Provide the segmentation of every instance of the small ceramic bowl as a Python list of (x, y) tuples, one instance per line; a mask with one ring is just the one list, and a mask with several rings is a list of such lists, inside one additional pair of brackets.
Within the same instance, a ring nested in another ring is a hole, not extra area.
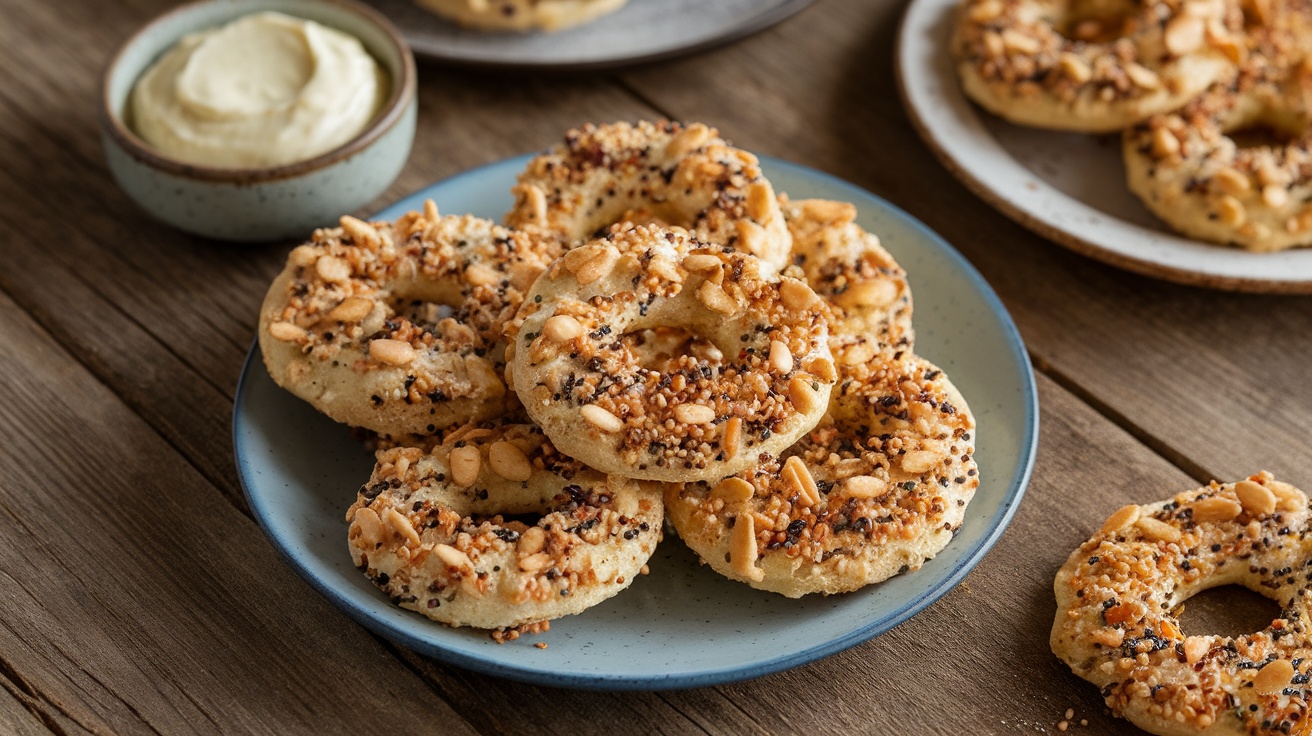
[[(142, 27), (117, 52), (103, 75), (101, 121), (103, 143), (109, 167), (121, 187), (150, 214), (185, 231), (228, 241), (259, 241), (306, 236), (316, 227), (328, 225), (380, 195), (400, 173), (412, 146), (417, 116), (416, 71), (412, 54), (395, 27), (377, 11), (353, 0), (199, 0), (169, 11)], [(186, 34), (221, 25), (250, 13), (271, 10), (311, 20), (356, 36), (390, 76), (390, 95), (377, 116), (364, 131), (343, 145), (313, 158), (270, 168), (223, 169), (184, 163), (167, 157), (140, 139), (125, 122), (124, 111), (133, 85), (148, 66)]]

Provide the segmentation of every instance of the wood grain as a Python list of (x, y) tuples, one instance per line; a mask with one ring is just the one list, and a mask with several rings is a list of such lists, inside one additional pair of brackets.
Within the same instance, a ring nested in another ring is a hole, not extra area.
[(49, 721), (68, 719), (76, 727), (99, 733), (239, 731), (278, 734), (301, 731), (359, 733), (385, 722), (415, 733), (438, 717), (450, 733), (473, 733), (426, 684), (295, 577), (269, 547), (258, 530), (155, 433), (76, 363), (8, 299), (0, 296), (0, 372), (9, 378), (0, 385), (0, 423), (25, 430), (11, 433), (0, 450), (0, 654), (4, 671), (15, 673)]
[(50, 736), (56, 732), (47, 727), (12, 694), (11, 689), (13, 685), (7, 681), (0, 680), (0, 733), (11, 734), (15, 736)]

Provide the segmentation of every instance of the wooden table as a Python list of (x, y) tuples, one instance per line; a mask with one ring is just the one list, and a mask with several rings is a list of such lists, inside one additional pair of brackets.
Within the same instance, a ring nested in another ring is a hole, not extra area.
[(380, 204), (463, 169), (551, 144), (568, 128), (588, 121), (668, 117), (714, 123), (740, 146), (828, 171), (898, 203), (958, 247), (993, 285), (1020, 326), (1037, 372), (1042, 410), (1041, 449), (1032, 484), (1015, 520), (990, 555), (948, 596), (884, 636), (813, 664), (741, 684), (683, 691), (610, 694), (531, 687), (435, 663), (367, 633), (303, 583), (269, 545), (250, 517), (236, 478), (229, 428), (236, 380), (253, 334), (258, 303), (291, 244), (236, 248), (188, 237), (146, 218), (111, 181), (100, 153), (94, 100), (102, 64), (130, 31), (170, 4), (165, 0), (0, 0), (0, 212), (6, 220), (0, 286), (0, 734), (185, 732), (340, 733), (944, 733), (1054, 732), (1071, 708), (1075, 734), (1131, 731), (1108, 714), (1094, 688), (1073, 676), (1048, 651), (1053, 574), (1066, 555), (1123, 502), (1154, 500), (1214, 478), (1236, 479), (1262, 468), (1312, 490), (1312, 302), (1307, 298), (1232, 295), (1167, 284), (1111, 269), (1053, 246), (995, 212), (953, 180), (915, 135), (897, 99), (891, 48), (902, 5), (892, 1), (822, 0), (790, 21), (731, 47), (673, 63), (618, 72), (571, 75), (472, 72), (421, 63), (421, 122), (412, 160)]

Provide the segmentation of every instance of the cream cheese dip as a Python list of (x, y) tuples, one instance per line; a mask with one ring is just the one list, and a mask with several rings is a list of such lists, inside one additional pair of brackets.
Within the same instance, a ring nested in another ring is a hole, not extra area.
[(166, 156), (183, 162), (221, 168), (273, 167), (308, 159), (344, 144), (364, 130), (380, 108), (388, 92), (388, 77), (357, 38), (314, 22), (274, 12), (262, 12), (243, 17), (221, 27), (187, 35), (140, 76), (129, 99), (129, 123), (136, 133)]

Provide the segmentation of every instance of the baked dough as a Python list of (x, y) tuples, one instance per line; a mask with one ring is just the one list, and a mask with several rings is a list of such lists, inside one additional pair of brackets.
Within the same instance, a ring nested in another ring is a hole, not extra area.
[(511, 420), (480, 426), (466, 426), (450, 433), (432, 450), (398, 447), (380, 452), (375, 470), (348, 512), (350, 550), (354, 563), (398, 605), (451, 625), (500, 630), (578, 613), (622, 591), (638, 576), (660, 539), (663, 515), (659, 489), (594, 471), (556, 452), (538, 428)]
[(951, 48), (965, 93), (990, 112), (1018, 124), (1070, 131), (1107, 132), (1120, 130), (1156, 114), (1175, 109), (1213, 84), (1231, 77), (1245, 47), (1239, 33), (1243, 20), (1238, 3), (1225, 0), (968, 0), (960, 8)]
[[(1312, 645), (1306, 626), (1312, 613), (1309, 576), (1312, 548), (1308, 524), (1308, 498), (1304, 493), (1264, 472), (1235, 483), (1213, 483), (1157, 503), (1126, 506), (1114, 513), (1093, 537), (1076, 549), (1055, 577), (1057, 612), (1051, 636), (1052, 649), (1075, 673), (1100, 688), (1111, 711), (1152, 733), (1175, 736), (1302, 733), (1307, 724)], [(1282, 614), (1265, 629), (1244, 636), (1185, 635), (1174, 612), (1193, 594), (1225, 584), (1238, 584), (1280, 603)]]
[[(666, 492), (666, 511), (679, 536), (715, 571), (751, 586), (795, 598), (812, 593), (834, 594), (850, 591), (920, 567), (947, 545), (962, 522), (965, 510), (979, 483), (974, 456), (974, 423), (966, 403), (941, 370), (911, 353), (880, 354), (863, 363), (844, 366), (840, 347), (840, 383), (825, 421), (778, 457), (764, 457), (748, 471), (715, 481), (670, 485)], [(861, 338), (839, 338), (835, 341), (860, 343)]]
[[(756, 258), (726, 246), (707, 247), (682, 229), (627, 225), (615, 227), (607, 236), (567, 252), (535, 283), (508, 334), (513, 346), (509, 380), (532, 418), (564, 452), (600, 470), (638, 478), (672, 481), (708, 479), (742, 471), (762, 453), (779, 453), (816, 425), (823, 415), (836, 374), (829, 350), (824, 306), (811, 288), (795, 278), (771, 276)], [(704, 357), (688, 354), (657, 364), (624, 335), (671, 326), (705, 339), (715, 349)]]
[[(1151, 211), (1173, 228), (1191, 237), (1267, 253), (1312, 244), (1312, 85), (1312, 66), (1304, 46), (1308, 44), (1312, 3), (1299, 3), (1300, 9), (1283, 16), (1276, 30), (1265, 34), (1235, 82), (1216, 85), (1177, 112), (1158, 115), (1124, 133), (1123, 150), (1129, 187)], [(1243, 143), (1235, 135), (1256, 129), (1274, 132), (1277, 139)]]
[(337, 421), (389, 435), (426, 434), (464, 422), (498, 416), (516, 402), (501, 379), (505, 349), (503, 330), (536, 277), (560, 250), (552, 244), (471, 216), (440, 216), (430, 200), (423, 213), (410, 213), (393, 222), (366, 223), (344, 215), (340, 227), (317, 230), (311, 240), (291, 251), (285, 268), (272, 284), (261, 309), (258, 339), (267, 369), (277, 383)]
[(703, 124), (653, 123), (644, 121), (634, 124), (622, 122), (601, 126), (587, 125), (567, 133), (564, 142), (530, 161), (514, 188), (515, 206), (505, 218), (510, 227), (548, 234), (573, 245), (592, 239), (617, 222), (656, 222), (686, 228), (702, 243), (731, 246), (758, 257), (776, 269), (784, 267), (792, 243), (770, 182), (763, 176), (756, 156), (727, 144), (714, 129)]
[(879, 238), (856, 224), (857, 210), (851, 203), (816, 199), (792, 201), (781, 195), (781, 206), (793, 241), (791, 261), (798, 277), (807, 282), (831, 309), (830, 330), (831, 334), (863, 336), (871, 345), (911, 347), (914, 341), (911, 291), (904, 271), (881, 244)]

